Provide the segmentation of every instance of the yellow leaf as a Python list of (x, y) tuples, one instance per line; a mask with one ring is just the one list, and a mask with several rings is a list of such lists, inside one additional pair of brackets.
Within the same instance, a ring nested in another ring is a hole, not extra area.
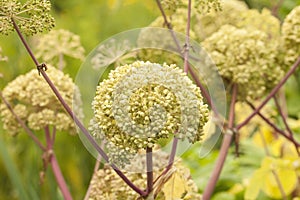
[(265, 147), (264, 142), (267, 144), (271, 143), (274, 139), (274, 137), (272, 131), (268, 126), (264, 125), (263, 124), (255, 134), (253, 137), (253, 140), (255, 144), (261, 147)]
[[(283, 190), (286, 195), (288, 195), (292, 193), (296, 187), (297, 185), (297, 176), (296, 171), (288, 168), (281, 168), (281, 167), (273, 171), (276, 173)], [(269, 197), (276, 198), (282, 198), (282, 195), (280, 191), (278, 182), (276, 181), (274, 173), (271, 171), (266, 178), (265, 185), (263, 188), (263, 190)]]
[(244, 196), (245, 200), (255, 200), (259, 194), (261, 187), (262, 189), (263, 184), (262, 177), (264, 177), (265, 176), (267, 172), (264, 170), (258, 169), (260, 170), (256, 170), (250, 180), (249, 184), (247, 188)]
[(178, 171), (174, 173), (168, 182), (164, 185), (163, 190), (165, 197), (166, 200), (176, 200), (181, 199), (181, 198), (187, 191), (186, 181), (184, 179), (181, 174), (178, 173)]

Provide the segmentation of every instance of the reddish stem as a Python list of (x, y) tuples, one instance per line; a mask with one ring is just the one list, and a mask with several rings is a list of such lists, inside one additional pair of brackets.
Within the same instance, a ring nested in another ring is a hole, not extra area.
[[(102, 150), (94, 139), (88, 131), (77, 117), (72, 111), (71, 109), (64, 100), (63, 98), (55, 86), (46, 73), (44, 67), (40, 65), (29, 46), (21, 33), (19, 28), (15, 22), (12, 18), (13, 25), (17, 33), (26, 49), (34, 62), (40, 73), (46, 81), (58, 99), (65, 109), (69, 115), (74, 121), (75, 123), (84, 134), (89, 141), (107, 163), (109, 159), (106, 153)], [(112, 164), (111, 165), (111, 166), (114, 170), (120, 177), (120, 178), (124, 180), (125, 183), (135, 191), (142, 196), (145, 196), (145, 192), (140, 189), (136, 186), (120, 171), (116, 165)]]
[(42, 151), (46, 151), (46, 148), (34, 134), (27, 126), (23, 120), (15, 113), (11, 105), (10, 104), (3, 95), (1, 91), (0, 92), (0, 96), (3, 102), (15, 118), (17, 121), (29, 136), (36, 144)]
[(153, 188), (153, 167), (152, 152), (152, 148), (147, 147), (146, 150), (146, 155), (147, 171), (147, 187), (146, 191), (148, 195), (152, 190)]
[(60, 189), (65, 200), (71, 200), (73, 199), (67, 185), (60, 168), (55, 155), (53, 148), (53, 143), (52, 138), (50, 132), (49, 126), (46, 126), (44, 130), (45, 132), (46, 141), (47, 145), (47, 151), (44, 151), (49, 154), (49, 161), (52, 167), (52, 170), (57, 182), (58, 186)]
[[(282, 119), (286, 128), (286, 129), (288, 132), (290, 136), (290, 138), (294, 139), (292, 130), (290, 128), (287, 122), (286, 116), (284, 114), (279, 103), (277, 98), (275, 97), (277, 96), (274, 96), (274, 100), (277, 108)], [(297, 152), (298, 156), (300, 156), (300, 152), (297, 144), (293, 142), (294, 145)]]
[(236, 127), (238, 131), (240, 129), (248, 123), (267, 103), (270, 99), (274, 97), (274, 96), (278, 91), (285, 83), (289, 78), (295, 71), (300, 64), (300, 55), (298, 58), (291, 68), (281, 81), (276, 85), (263, 102), (254, 110), (252, 114), (248, 117)]
[(56, 181), (60, 189), (65, 200), (71, 200), (73, 199), (68, 188), (61, 171), (59, 166), (55, 155), (54, 152), (53, 152), (50, 158), (50, 162), (52, 169), (54, 175), (56, 179)]
[(190, 29), (191, 13), (191, 0), (189, 0), (188, 3), (188, 15), (187, 19), (186, 34), (185, 48), (184, 55), (184, 72), (187, 74), (189, 70), (189, 65), (188, 60), (189, 54), (190, 38)]
[(232, 130), (234, 125), (234, 120), (235, 114), (234, 116), (235, 110), (235, 106), (237, 94), (237, 85), (235, 84), (234, 83), (233, 87), (231, 103), (230, 105), (229, 118), (227, 130), (224, 134), (224, 136), (219, 156), (218, 158), (214, 169), (206, 187), (203, 194), (203, 200), (208, 200), (210, 199), (220, 175), (226, 159), (230, 145), (232, 140), (233, 134)]
[[(259, 111), (257, 114), (271, 127), (277, 132), (284, 137), (293, 143), (298, 147), (300, 146), (300, 144), (296, 141), (295, 140), (293, 137), (291, 137), (284, 132), (284, 131), (280, 129), (266, 117), (262, 114)], [(254, 111), (255, 109), (254, 105), (248, 102), (248, 104)]]

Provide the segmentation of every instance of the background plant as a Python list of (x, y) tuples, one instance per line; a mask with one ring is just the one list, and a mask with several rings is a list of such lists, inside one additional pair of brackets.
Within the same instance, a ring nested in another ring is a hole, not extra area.
[[(14, 37), (7, 38), (13, 42), (8, 42), (6, 38), (5, 37), (5, 41), (1, 39), (1, 43), (5, 43), (2, 46), (5, 51), (5, 55), (7, 55), (10, 59), (9, 58), (9, 63), (1, 63), (1, 65), (6, 66), (11, 66), (9, 67), (3, 67), (3, 73), (1, 70), (1, 73), (5, 75), (4, 76), (3, 83), (1, 80), (1, 84), (6, 85), (6, 83), (14, 78), (11, 77), (14, 77), (21, 72), (23, 72), (27, 70), (23, 67), (27, 62), (31, 67), (31, 64), (25, 56), (21, 56), (17, 54), (21, 54), (23, 53), (18, 51), (16, 55), (12, 56), (9, 54), (15, 54), (15, 47), (10, 47), (10, 45), (12, 46), (18, 43), (18, 41), (14, 42)], [(299, 80), (299, 76), (300, 75), (296, 74), (294, 79), (292, 79), (288, 82), (286, 91), (287, 91), (287, 108), (282, 110), (288, 110), (289, 116), (292, 119), (288, 119), (289, 123), (292, 124), (297, 124), (299, 119), (298, 112), (299, 114), (299, 107), (297, 103), (299, 99), (299, 93), (298, 93), (294, 91), (299, 91), (299, 85), (297, 84), (297, 80)], [(245, 186), (240, 187), (239, 183), (241, 183), (243, 178), (242, 177), (238, 180), (232, 180), (232, 178), (228, 175), (232, 175), (236, 169), (237, 168), (230, 168), (232, 169), (228, 169), (227, 173), (228, 177), (225, 177), (225, 181), (221, 178), (219, 185), (220, 186), (216, 188), (216, 195), (220, 195), (215, 197), (216, 198), (221, 198), (220, 196), (222, 195), (227, 197), (228, 198), (234, 198), (234, 196), (238, 196), (236, 198), (244, 192)], [(241, 148), (245, 154), (245, 156), (241, 158), (246, 158), (245, 161), (241, 160), (238, 161), (242, 162), (246, 162), (245, 163), (246, 166), (250, 162), (253, 167), (253, 171), (252, 172), (260, 167), (257, 163), (257, 158), (261, 158), (258, 156), (256, 158), (252, 158), (251, 159), (252, 154), (248, 155), (248, 158), (247, 156), (247, 152), (251, 152), (256, 148), (252, 144), (248, 146), (247, 145), (243, 146), (242, 144)], [(76, 10), (80, 4), (82, 8), (87, 7), (89, 6), (83, 3), (81, 5), (80, 2), (75, 2), (77, 1), (72, 2), (64, 1), (64, 3), (58, 3), (54, 4), (58, 14), (62, 14), (64, 11), (64, 5), (66, 9), (67, 7), (70, 13), (73, 9)], [(59, 22), (59, 26), (63, 28), (67, 28), (74, 29), (80, 29), (77, 31), (80, 32), (79, 30), (87, 30), (83, 27), (89, 26), (90, 25), (85, 25), (83, 24), (95, 23), (96, 19), (95, 18), (97, 17), (91, 17), (87, 20), (83, 20), (81, 26), (76, 25), (72, 25), (72, 23), (68, 23), (68, 19), (69, 18), (65, 17), (66, 21), (64, 22)], [(125, 8), (125, 11), (119, 7), (118, 8), (118, 3), (114, 3), (118, 1), (113, 2), (110, 2), (109, 7), (113, 9), (106, 13), (112, 14), (111, 13), (112, 10), (113, 15), (114, 16), (116, 16), (116, 19), (122, 16), (122, 12), (127, 15), (126, 9), (129, 9), (130, 7)], [(116, 28), (114, 29), (121, 28), (116, 31), (116, 33), (120, 31), (122, 26), (119, 24), (121, 24), (120, 20), (116, 20), (114, 21), (112, 16), (112, 21), (115, 23), (114, 26), (108, 25), (106, 28), (104, 24), (103, 30), (109, 30), (107, 34), (108, 37), (112, 32), (111, 26), (112, 27)], [(158, 15), (158, 13), (153, 14), (149, 14), (152, 13), (144, 7), (138, 3), (136, 4), (132, 4), (131, 7), (133, 9), (137, 7), (142, 7), (143, 8), (145, 12), (149, 13), (144, 21), (148, 22), (144, 24), (141, 22), (142, 25), (145, 25), (149, 23), (154, 18), (149, 19), (149, 15), (150, 16)], [(69, 161), (70, 165), (67, 171), (67, 175), (69, 172), (71, 177), (73, 174), (82, 174), (81, 172), (82, 168), (74, 168), (74, 161)], [(62, 142), (65, 144), (69, 144), (71, 147), (71, 151), (70, 153), (64, 152), (67, 154), (63, 157), (64, 159), (76, 152), (75, 143), (70, 144), (69, 142)], [(84, 31), (80, 31), (82, 32), (81, 37), (82, 35), (83, 40), (92, 40), (93, 37), (83, 37), (88, 34)], [(92, 5), (99, 5), (94, 7), (94, 9), (101, 7), (106, 7), (105, 3), (99, 4), (97, 2), (89, 4)], [(284, 126), (283, 122), (279, 122), (279, 117), (275, 115), (276, 116), (272, 116), (272, 120), (276, 123), (282, 123)], [(250, 142), (251, 143), (254, 136), (255, 131), (252, 137), (248, 138), (244, 138), (246, 144)], [(92, 47), (93, 46), (92, 42), (83, 41), (84, 45)], [(68, 141), (71, 140), (77, 140), (75, 139), (71, 139), (67, 136), (63, 137), (60, 139)], [(16, 145), (12, 145), (13, 150), (11, 151), (18, 151), (18, 146)], [(293, 131), (297, 133), (300, 129), (297, 129), (297, 125), (294, 125)], [(83, 167), (83, 169), (87, 169), (86, 170), (91, 172), (92, 168), (92, 166), (88, 167)], [(88, 13), (92, 13), (90, 12), (86, 12), (82, 11), (82, 16), (87, 16), (88, 18)], [(31, 190), (27, 190), (27, 191), (31, 191), (31, 195), (35, 196), (34, 195), (35, 191), (38, 191), (34, 189)], [(245, 166), (245, 171), (242, 171), (241, 174), (249, 174), (249, 171), (246, 171), (246, 167)], [(86, 183), (81, 185), (83, 186), (83, 185), (87, 186), (86, 182), (87, 183), (89, 178), (86, 177), (82, 179), (85, 179)], [(25, 147), (26, 143), (25, 141), (25, 145), (20, 148), (32, 149), (30, 147), (26, 146)], [(79, 155), (83, 154), (85, 156), (84, 157), (89, 155), (85, 155), (81, 151), (77, 151), (78, 155)], [(203, 177), (204, 172), (197, 176), (199, 179)], [(150, 3), (149, 7), (151, 8), (155, 8), (155, 5)], [(96, 38), (97, 32), (97, 28), (95, 28), (95, 33), (91, 34), (95, 34), (94, 38)], [(208, 161), (206, 160), (200, 160), (201, 163), (206, 162), (210, 161), (208, 158)], [(70, 73), (74, 75), (74, 70), (69, 69)], [(128, 22), (134, 21), (133, 19), (129, 18), (128, 17)], [(7, 140), (11, 141), (13, 139), (9, 138), (5, 138), (6, 142)], [(81, 17), (79, 12), (75, 12), (73, 13), (77, 13), (78, 17)], [(33, 174), (37, 174), (36, 173), (37, 170), (33, 169)], [(20, 68), (18, 64), (18, 63), (22, 63), (22, 68), (21, 66)], [(80, 189), (76, 191), (83, 190), (80, 188), (85, 188), (76, 186)], [(71, 61), (71, 64), (75, 63), (78, 61)], [(19, 59), (11, 59), (11, 57), (13, 58), (14, 56)], [(94, 44), (98, 42), (98, 40), (94, 40)], [(193, 162), (187, 162), (190, 163), (192, 167), (193, 166)], [(281, 149), (281, 146), (277, 146), (276, 148)], [(287, 9), (287, 7), (282, 7), (283, 9), (281, 10)], [(211, 156), (212, 158), (215, 154), (213, 152)], [(226, 175), (226, 170), (222, 173)], [(77, 182), (82, 182), (81, 180), (77, 180)], [(78, 159), (77, 155), (74, 160)], [(140, 14), (140, 16), (144, 16), (144, 14)], [(71, 17), (70, 16), (69, 21), (70, 22), (71, 21)], [(68, 71), (68, 67), (64, 70)], [(199, 173), (199, 171), (197, 171), (193, 173)], [(29, 175), (28, 177), (32, 178), (32, 177), (34, 177)], [(73, 176), (73, 180), (77, 179)], [(295, 0), (290, 2), (295, 3)], [(51, 194), (56, 194), (56, 191)], [(25, 151), (29, 154), (31, 152)], [(219, 194), (218, 190), (222, 192)], [(121, 11), (121, 14), (118, 12), (117, 11)], [(80, 163), (78, 160), (75, 162)], [(288, 1), (285, 1), (285, 5)], [(14, 65), (14, 68), (10, 67)], [(274, 135), (278, 135), (275, 132)], [(84, 162), (86, 162), (86, 159), (84, 159)], [(252, 162), (249, 161), (249, 159), (252, 160)], [(207, 168), (203, 168), (205, 169), (209, 169), (209, 167)], [(26, 170), (28, 174), (27, 167), (26, 169)], [(10, 142), (6, 143), (4, 144), (10, 144), (8, 143)], [(70, 160), (71, 160), (72, 156), (71, 155)], [(93, 162), (91, 158), (91, 163)], [(98, 13), (100, 12), (96, 12), (94, 13)], [(79, 63), (77, 63), (78, 67)], [(22, 137), (21, 139), (20, 141), (22, 141)], [(288, 143), (289, 147), (290, 143)], [(15, 188), (19, 188), (21, 187), (17, 187)], [(288, 8), (291, 9), (292, 7)], [(76, 141), (79, 142), (79, 140)], [(253, 162), (254, 159), (255, 162)], [(193, 167), (190, 168), (193, 169)], [(256, 4), (251, 4), (254, 5)], [(156, 9), (151, 9), (154, 10)], [(21, 58), (23, 57), (24, 59)], [(245, 148), (244, 150), (242, 149)], [(279, 154), (274, 154), (277, 155)], [(197, 160), (199, 159), (194, 159)], [(30, 166), (32, 165), (31, 163)], [(6, 176), (5, 174), (4, 177)], [(238, 183), (236, 184), (233, 183)], [(44, 191), (39, 191), (42, 192)], [(223, 193), (226, 192), (225, 194)], [(18, 140), (19, 141), (19, 137)], [(225, 168), (226, 169), (226, 165)]]

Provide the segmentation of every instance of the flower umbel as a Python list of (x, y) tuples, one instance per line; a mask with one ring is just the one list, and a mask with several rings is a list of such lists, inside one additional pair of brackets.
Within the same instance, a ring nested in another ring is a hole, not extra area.
[(219, 71), (219, 72), (223, 79), (227, 84), (236, 83), (239, 87), (239, 99), (242, 100), (248, 99), (249, 100), (257, 99), (263, 95), (280, 81), (284, 74), (284, 70), (276, 62), (278, 44), (274, 41), (270, 44), (268, 35), (262, 31), (247, 29), (239, 29), (230, 25), (225, 25), (221, 27), (219, 31), (203, 41), (204, 48), (209, 52)]
[[(10, 104), (11, 104), (14, 111), (31, 129), (36, 130), (44, 129), (46, 125), (54, 126), (59, 130), (65, 130), (70, 131), (70, 133), (74, 132), (75, 125), (73, 121), (65, 112), (62, 106), (41, 76), (37, 74), (36, 70), (33, 70), (24, 75), (21, 75), (7, 85), (3, 91), (3, 95)], [(79, 106), (81, 102), (79, 95), (79, 92), (69, 76), (58, 70), (50, 66), (48, 68), (48, 74), (68, 104), (72, 106), (73, 94), (75, 101), (80, 101), (75, 103), (76, 106), (73, 111), (82, 118), (82, 112)], [(14, 117), (3, 103), (0, 106), (2, 120), (4, 125), (4, 128), (14, 135), (20, 131), (20, 126), (17, 122)]]
[[(101, 83), (97, 88), (96, 95), (93, 102), (93, 106), (95, 117), (94, 122), (99, 130), (98, 134), (103, 135), (118, 148), (125, 149), (133, 153), (141, 149), (148, 147), (152, 148), (161, 138), (172, 138), (173, 136), (181, 139), (185, 139), (193, 143), (200, 140), (204, 125), (208, 119), (208, 112), (207, 105), (203, 103), (203, 99), (200, 93), (200, 89), (194, 85), (182, 70), (173, 65), (169, 66), (165, 64), (161, 65), (153, 63), (137, 61), (131, 64), (118, 67), (109, 74), (109, 78)], [(95, 135), (100, 138), (103, 136)]]
[(36, 53), (37, 58), (42, 58), (43, 61), (49, 64), (56, 66), (60, 66), (61, 70), (66, 64), (63, 56), (67, 56), (83, 60), (85, 56), (84, 53), (85, 51), (80, 42), (80, 37), (71, 32), (67, 30), (61, 29), (58, 30), (53, 30), (47, 34), (38, 39), (38, 44), (36, 48), (37, 50), (37, 55)]
[(285, 54), (285, 64), (288, 66), (292, 65), (300, 55), (300, 6), (297, 6), (287, 15), (282, 26), (282, 31), (283, 47), (283, 51)]
[(48, 30), (48, 31), (54, 27), (54, 18), (49, 14), (51, 5), (49, 0), (28, 0), (23, 4), (15, 0), (0, 0), (0, 33), (7, 35), (13, 31), (13, 26), (12, 19), (14, 19), (22, 32), (23, 32), (27, 35), (31, 35)]

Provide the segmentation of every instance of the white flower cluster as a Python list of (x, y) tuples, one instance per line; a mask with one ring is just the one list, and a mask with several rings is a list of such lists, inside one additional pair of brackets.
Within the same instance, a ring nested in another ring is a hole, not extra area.
[(107, 140), (112, 143), (118, 148), (134, 154), (140, 149), (148, 147), (152, 148), (161, 138), (170, 138), (174, 136), (181, 139), (185, 139), (193, 143), (200, 140), (203, 130), (203, 126), (207, 122), (209, 113), (207, 106), (203, 101), (199, 88), (195, 86), (185, 73), (174, 65), (169, 66), (165, 64), (163, 66), (154, 63), (137, 61), (132, 64), (118, 67), (109, 74), (109, 78), (100, 83), (97, 88), (96, 95), (93, 102), (93, 107), (95, 116), (91, 125), (96, 137), (103, 138), (103, 134)]
[(54, 66), (60, 66), (60, 68), (64, 68), (66, 64), (63, 56), (67, 56), (75, 58), (82, 60), (85, 58), (85, 54), (84, 56), (85, 51), (81, 44), (79, 36), (67, 30), (61, 29), (57, 30), (53, 30), (47, 34), (42, 36), (38, 39), (38, 44), (36, 47), (36, 57), (41, 59), (45, 62)]

